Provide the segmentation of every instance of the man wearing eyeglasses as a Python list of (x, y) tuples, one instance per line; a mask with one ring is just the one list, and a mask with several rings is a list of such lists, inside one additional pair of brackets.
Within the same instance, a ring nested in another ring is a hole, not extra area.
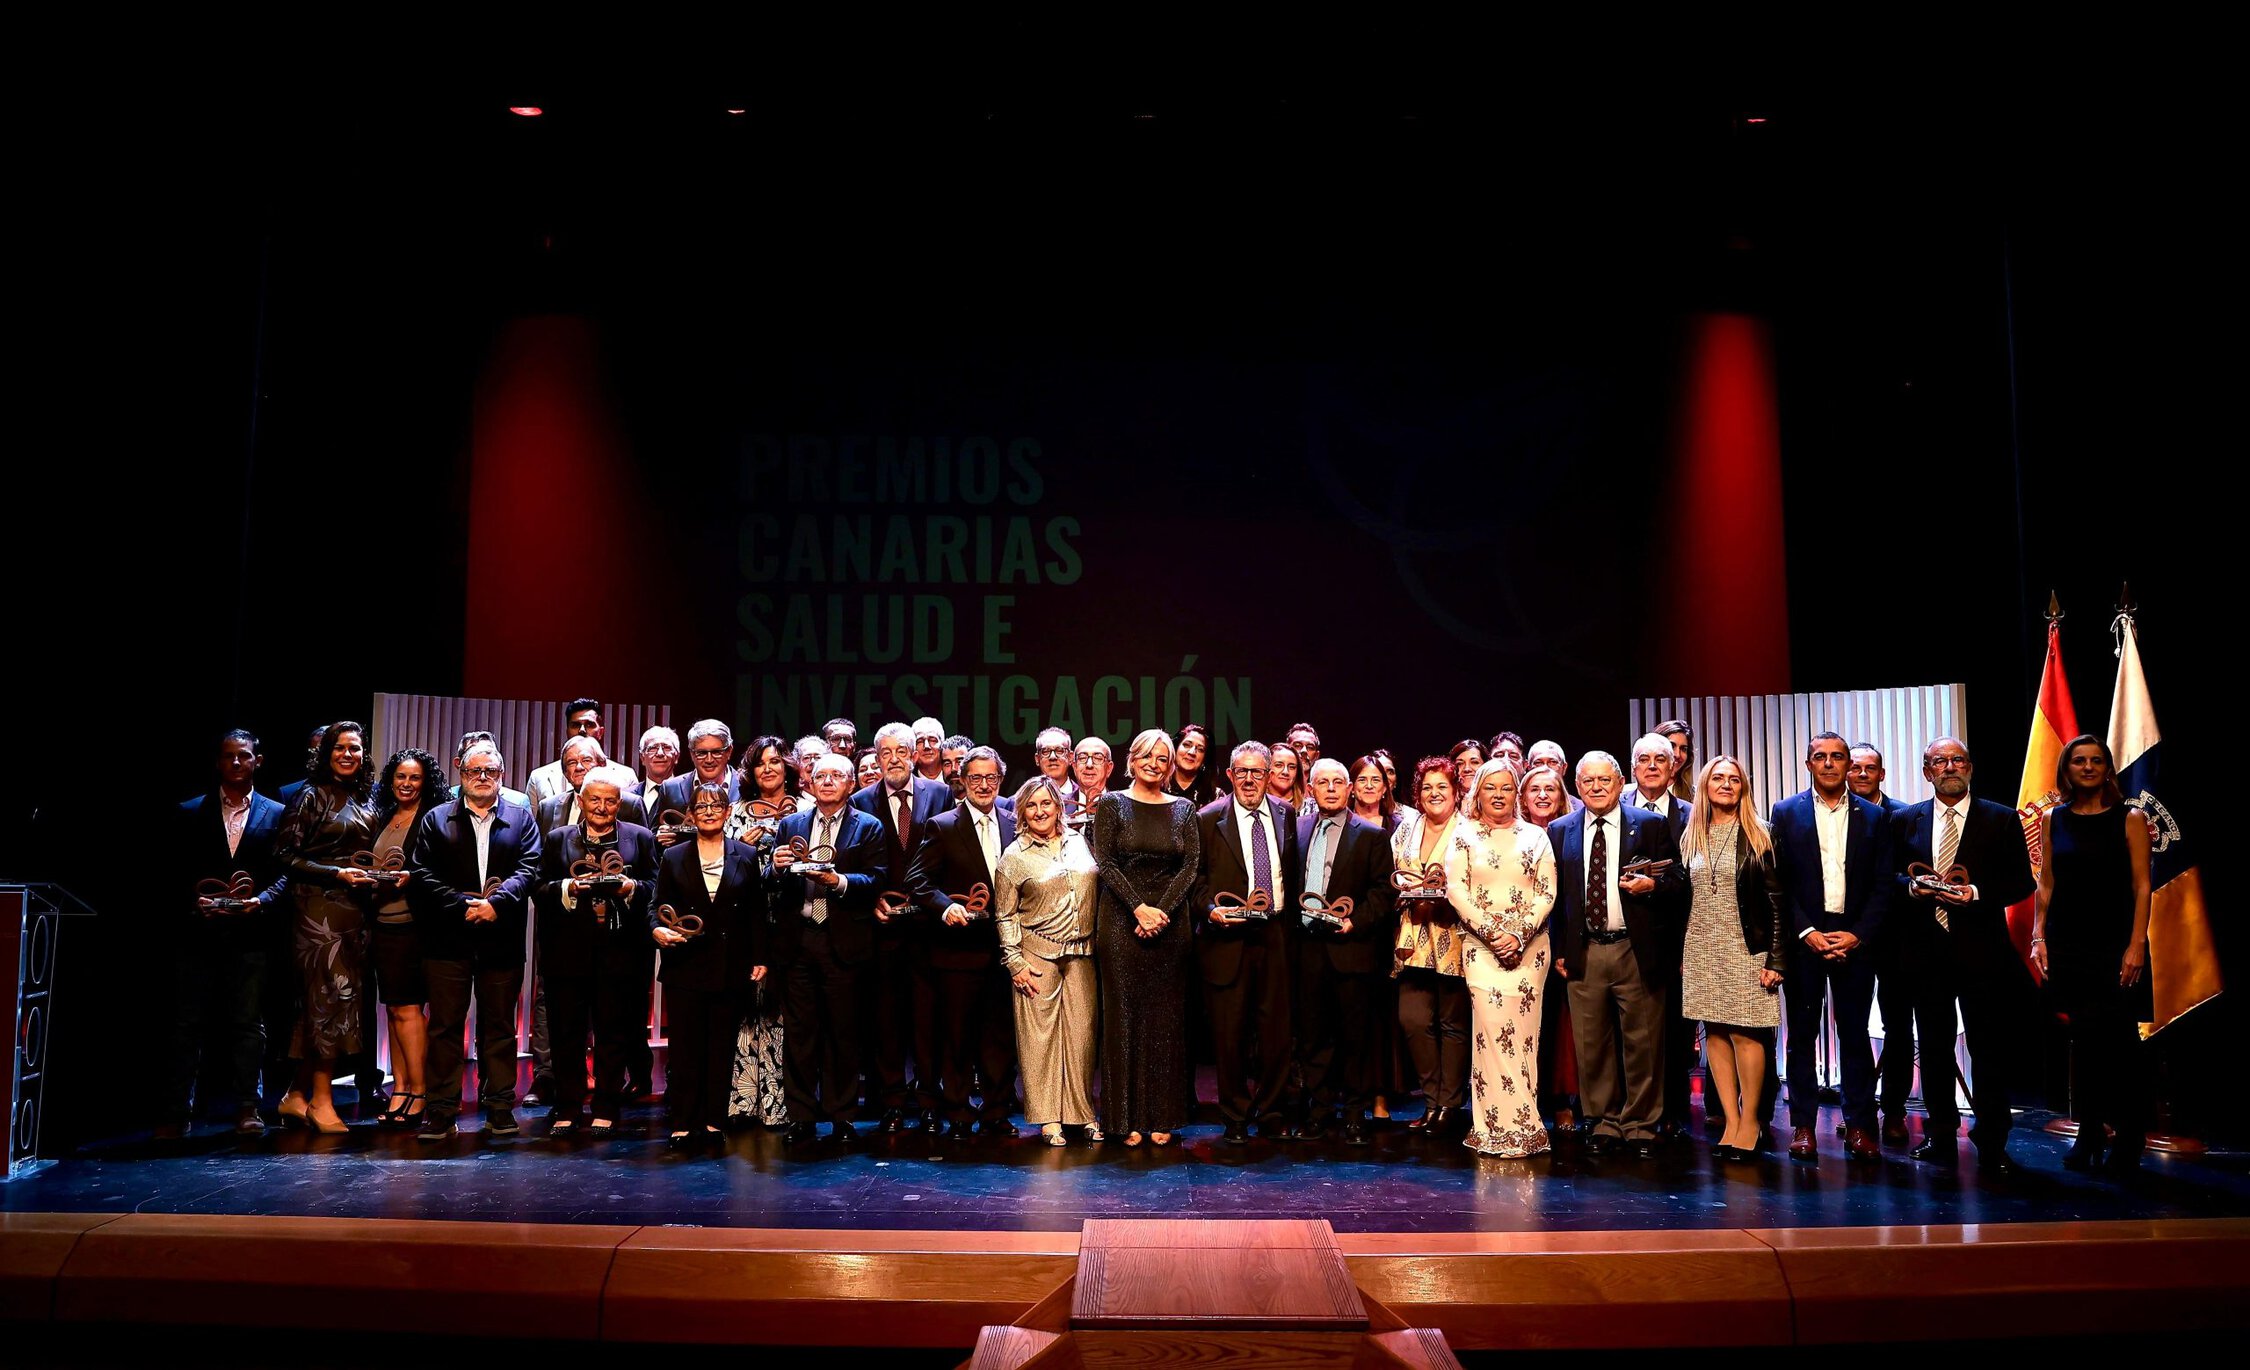
[[(1227, 773), (1232, 791), (1198, 811), (1203, 867), (1193, 901), (1198, 914), (1195, 948), (1208, 1004), (1216, 1061), (1216, 1092), (1227, 1144), (1244, 1145), (1253, 1122), (1268, 1139), (1282, 1140), (1291, 1131), (1283, 1114), (1291, 1060), (1292, 1028), (1290, 990), (1295, 967), (1292, 953), (1304, 864), (1298, 848), (1296, 814), (1269, 800), (1265, 792), (1272, 753), (1264, 744), (1248, 740), (1233, 748)], [(1241, 903), (1263, 892), (1271, 911), (1263, 921), (1239, 912)]]
[(1113, 753), (1108, 743), (1098, 736), (1087, 736), (1077, 743), (1070, 757), (1070, 770), (1073, 787), (1066, 806), (1072, 827), (1083, 829), (1090, 821), (1095, 802), (1105, 793), (1114, 767)]
[[(876, 911), (875, 960), (873, 970), (873, 1059), (869, 1085), (878, 1092), (883, 1111), (879, 1127), (886, 1135), (899, 1133), (912, 1121), (933, 1132), (939, 1123), (936, 986), (929, 960), (928, 921), (910, 908), (892, 914), (882, 905)], [(914, 774), (915, 736), (910, 725), (894, 722), (882, 726), (874, 736), (879, 778), (853, 795), (851, 806), (881, 822), (884, 835), (883, 889), (900, 891), (929, 824), (950, 805), (950, 792), (942, 781), (926, 780)], [(909, 1063), (914, 1083), (907, 1084)]]
[[(1015, 838), (1015, 816), (998, 802), (1006, 771), (995, 749), (977, 746), (968, 752), (963, 768), (965, 803), (934, 816), (914, 856), (902, 887), (930, 922), (927, 951), (936, 991), (937, 1062), (945, 1119), (929, 1134), (934, 1138), (973, 1131), (980, 1140), (1010, 1135), (1016, 1068), (1012, 979), (998, 956), (997, 924), (991, 902), (1000, 855)], [(971, 1110), (971, 1075), (982, 1074), (982, 1108)], [(967, 902), (979, 886), (985, 891), (984, 908), (971, 908)]]
[[(719, 784), (725, 786), (730, 806), (740, 800), (740, 774), (729, 764), (733, 751), (731, 729), (722, 720), (707, 718), (694, 723), (688, 735), (688, 752), (691, 770), (666, 781), (654, 809), (657, 817), (667, 810), (687, 812), (695, 789), (699, 784)], [(674, 834), (658, 832), (658, 841), (667, 847), (681, 839)]]
[[(832, 752), (813, 763), (813, 809), (784, 817), (777, 826), (769, 874), (777, 887), (774, 961), (782, 970), (786, 1101), (791, 1122), (783, 1139), (794, 1146), (813, 1141), (821, 1120), (832, 1123), (832, 1140), (845, 1147), (858, 1140), (852, 1121), (858, 1104), (862, 980), (875, 946), (874, 906), (881, 886), (884, 833), (880, 822), (846, 803), (855, 769), (850, 759)], [(808, 854), (802, 863), (795, 855), (799, 844)]]
[[(576, 698), (563, 705), (565, 719), (564, 744), (566, 756), (569, 743), (574, 739), (588, 738), (599, 748), (606, 736), (599, 702), (589, 698)], [(536, 769), (528, 780), (525, 790), (535, 814), (546, 800), (557, 795), (574, 791), (576, 786), (566, 780), (564, 759), (560, 759)]]
[(1812, 785), (1775, 805), (1771, 830), (1791, 940), (1783, 991), (1787, 1028), (1787, 1076), (1792, 1133), (1789, 1155), (1799, 1161), (1815, 1161), (1819, 1087), (1817, 1045), (1821, 1038), (1823, 990), (1833, 999), (1838, 1051), (1842, 1063), (1846, 1156), (1853, 1160), (1880, 1160), (1872, 1051), (1868, 1030), (1874, 979), (1869, 947), (1882, 925), (1895, 873), (1890, 826), (1879, 808), (1851, 794), (1846, 781), (1850, 750), (1842, 737), (1832, 731), (1815, 734), (1809, 745), (1806, 762)]
[(478, 1066), (487, 1130), (503, 1137), (519, 1131), (513, 1111), (516, 1093), (515, 1011), (523, 981), (526, 909), (535, 887), (543, 848), (531, 811), (500, 796), (504, 762), (495, 744), (473, 743), (461, 760), (461, 797), (431, 809), (417, 824), (406, 851), (412, 876), (406, 887), (423, 945), (429, 1004), (427, 1077), (431, 1086), (419, 1140), (437, 1143), (452, 1135), (460, 1106), (464, 1029), (473, 996), (478, 1024)]
[(1059, 796), (1068, 801), (1075, 799), (1076, 787), (1071, 777), (1071, 761), (1074, 748), (1070, 733), (1058, 727), (1049, 727), (1038, 733), (1034, 745), (1035, 768), (1055, 784)]
[(915, 775), (923, 779), (944, 783), (942, 751), (946, 735), (942, 723), (933, 717), (917, 718), (911, 725), (913, 741), (913, 763)]
[[(1976, 1120), (1970, 1131), (1980, 1171), (2004, 1176), (2017, 1169), (2005, 1149), (2012, 1121), (2010, 1103), (2012, 1034), (2009, 1008), (2025, 991), (2023, 966), (2009, 937), (2005, 914), (2010, 905), (2030, 897), (2036, 885), (2017, 813), (2006, 805), (1970, 796), (1973, 765), (1965, 743), (1943, 736), (1927, 745), (1922, 765), (1935, 797), (1908, 807), (1894, 820), (1898, 863), (1889, 932), (1901, 941), (1900, 956), (1913, 989), (1916, 1035), (1938, 1068), (1924, 1067), (1925, 1140), (1908, 1154), (1950, 1169), (1958, 1164), (1959, 1113), (1952, 1085), (1950, 1051), (1938, 1049), (1954, 1039), (1956, 1002), (1971, 1058)], [(1905, 868), (1924, 863), (1959, 889), (1941, 894), (1915, 883)]]
[[(1697, 1026), (1680, 1013), (1681, 996), (1678, 976), (1683, 957), (1687, 921), (1684, 907), (1667, 909), (1661, 921), (1667, 945), (1651, 969), (1669, 968), (1664, 986), (1668, 990), (1660, 1049), (1662, 1069), (1662, 1113), (1656, 1140), (1668, 1144), (1685, 1140), (1688, 1135), (1690, 1080), (1696, 1057)], [(1672, 848), (1677, 850), (1692, 812), (1692, 801), (1679, 795), (1674, 784), (1679, 755), (1671, 740), (1655, 730), (1635, 740), (1631, 754), (1632, 783), (1619, 808), (1657, 817), (1665, 824)], [(1684, 898), (1685, 885), (1668, 885), (1661, 901), (1668, 906)], [(1763, 1098), (1768, 1109), (1779, 1085), (1776, 1074)]]
[[(465, 757), (471, 748), (479, 743), (497, 745), (493, 733), (482, 730), (471, 730), (463, 734), (457, 743), (453, 764), (456, 781), (448, 790), (449, 798), (458, 799), (463, 791), (458, 781)], [(534, 807), (528, 794), (503, 784), (497, 792), (501, 799), (530, 810)]]

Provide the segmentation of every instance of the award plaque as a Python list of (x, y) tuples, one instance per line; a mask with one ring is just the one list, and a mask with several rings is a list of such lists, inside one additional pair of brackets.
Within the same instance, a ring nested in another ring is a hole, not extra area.
[(482, 890), (480, 897), (489, 902), (495, 895), (505, 888), (508, 880), (504, 877), (495, 876), (487, 880)]
[(892, 920), (913, 911), (915, 906), (907, 894), (897, 891), (884, 891), (878, 894), (875, 911), (880, 919)]
[(1674, 864), (1671, 859), (1642, 859), (1625, 864), (1619, 871), (1620, 880), (1640, 876), (1654, 880), (1664, 871)]
[(210, 878), (199, 882), (196, 889), (198, 907), (205, 917), (238, 915), (257, 907), (255, 882), (247, 872), (237, 871), (226, 879)]
[(836, 850), (833, 845), (810, 846), (801, 835), (791, 838), (785, 848), (793, 855), (789, 871), (801, 874), (835, 871)]
[(950, 894), (946, 896), (950, 903), (960, 905), (971, 920), (976, 920), (991, 917), (991, 891), (984, 882), (975, 882), (967, 894)]
[(1907, 874), (1912, 885), (1933, 895), (1965, 900), (1970, 897), (1972, 881), (1965, 867), (1957, 864), (1942, 875), (1926, 863), (1915, 862), (1907, 866)]
[(1272, 907), (1271, 897), (1264, 889), (1254, 890), (1247, 898), (1229, 893), (1221, 893), (1214, 898), (1212, 913), (1235, 916), (1248, 921), (1267, 921)]
[(1309, 892), (1302, 896), (1300, 912), (1305, 927), (1324, 926), (1332, 930), (1340, 930), (1353, 913), (1354, 901), (1348, 896), (1329, 901), (1318, 894)]
[(748, 801), (744, 807), (749, 820), (737, 839), (747, 844), (756, 845), (775, 830), (782, 819), (797, 811), (790, 801), (770, 801), (761, 799)]
[(628, 869), (619, 850), (611, 848), (604, 851), (600, 857), (588, 856), (573, 862), (570, 868), (570, 877), (584, 882), (586, 894), (599, 897), (614, 897), (620, 894), (624, 883), (628, 877)]
[(681, 810), (667, 809), (659, 813), (654, 830), (657, 834), (670, 834), (676, 839), (684, 840), (696, 836), (696, 830), (689, 816)]
[(1411, 923), (1455, 924), (1458, 920), (1449, 902), (1445, 873), (1442, 865), (1431, 863), (1423, 866), (1419, 871), (1402, 868), (1393, 871), (1391, 878), (1400, 911)]
[(660, 924), (686, 938), (694, 938), (704, 931), (704, 921), (697, 915), (691, 914), (681, 915), (671, 904), (659, 905), (655, 912)]
[(349, 864), (353, 867), (370, 873), (378, 883), (395, 887), (404, 883), (408, 877), (403, 849), (393, 848), (379, 858), (372, 851), (360, 851), (349, 857)]

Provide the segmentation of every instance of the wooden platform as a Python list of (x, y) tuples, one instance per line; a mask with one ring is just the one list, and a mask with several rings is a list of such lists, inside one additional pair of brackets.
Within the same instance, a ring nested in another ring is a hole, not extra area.
[[(1120, 1223), (1087, 1281), (1078, 1233), (859, 1232), (216, 1216), (0, 1213), (0, 1320), (296, 1327), (347, 1322), (367, 1307), (410, 1295), (432, 1331), (643, 1342), (972, 1347), (983, 1327), (1020, 1321), (1044, 1303), (1067, 1325), (1084, 1293), (1091, 1316), (1138, 1306), (1136, 1331), (1163, 1335), (1167, 1306), (1124, 1296), (1211, 1257), (1152, 1246), (1135, 1274), (1134, 1223)], [(1409, 1327), (1436, 1328), (1457, 1349), (1819, 1344), (2074, 1335), (2137, 1326), (2250, 1330), (2250, 1219), (1973, 1226), (1443, 1235), (1347, 1234), (1333, 1238), (1350, 1285)], [(1268, 1269), (1299, 1271), (1271, 1306), (1317, 1320), (1345, 1307), (1323, 1260), (1275, 1253)]]

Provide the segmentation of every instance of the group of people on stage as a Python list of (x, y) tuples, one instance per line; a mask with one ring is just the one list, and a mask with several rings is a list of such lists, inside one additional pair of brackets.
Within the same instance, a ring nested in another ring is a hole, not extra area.
[[(514, 791), (490, 734), (465, 735), (453, 763), (407, 748), (376, 766), (360, 723), (328, 724), (282, 803), (256, 793), (257, 739), (239, 731), (220, 740), (217, 786), (179, 809), (180, 1020), (163, 1131), (183, 1129), (208, 1028), (226, 1025), (242, 1132), (259, 1132), (260, 988), (281, 905), (296, 992), (283, 1122), (335, 1133), (334, 1073), (371, 1050), (379, 996), (397, 1084), (379, 1121), (436, 1142), (455, 1132), (472, 1005), (485, 1129), (516, 1133), (516, 1006), (535, 942), (534, 1091), (551, 1103), (550, 1135), (610, 1132), (647, 1081), (651, 946), (663, 991), (672, 1144), (702, 1147), (733, 1118), (784, 1128), (787, 1142), (854, 1144), (863, 1104), (879, 1132), (1012, 1138), (1016, 1110), (1046, 1141), (1170, 1145), (1194, 1109), (1189, 996), (1201, 989), (1224, 1139), (1370, 1141), (1370, 1123), (1418, 1088), (1426, 1106), (1408, 1127), (1502, 1157), (1548, 1151), (1551, 1121), (1591, 1151), (1648, 1154), (1685, 1133), (1699, 1026), (1718, 1157), (1747, 1162), (1763, 1149), (1779, 1083), (1774, 1032), (1788, 1014), (1789, 1155), (1814, 1159), (1823, 1002), (1832, 1003), (1849, 1159), (1904, 1144), (1916, 1038), (1924, 1042), (1926, 1123), (1914, 1159), (1956, 1164), (1955, 1004), (1985, 1100), (1970, 1131), (1981, 1168), (2007, 1171), (2010, 977), (2022, 975), (2004, 911), (2036, 894), (2035, 966), (2068, 1016), (2081, 1075), (2075, 1168), (2137, 1166), (2148, 1112), (2131, 1054), (2147, 1005), (2148, 827), (2119, 796), (2108, 748), (2090, 736), (2065, 746), (2036, 880), (2016, 812), (1970, 795), (1971, 758), (1958, 739), (1936, 738), (1921, 759), (1936, 797), (1910, 806), (1884, 795), (1882, 755), (1827, 732), (1808, 745), (1809, 786), (1761, 816), (1741, 760), (1717, 755), (1695, 770), (1689, 726), (1664, 723), (1619, 758), (1501, 733), (1399, 769), (1385, 750), (1336, 760), (1309, 723), (1220, 755), (1202, 726), (1140, 733), (1119, 762), (1105, 740), (1042, 732), (1031, 777), (1011, 788), (1000, 754), (927, 719), (882, 724), (864, 753), (848, 719), (801, 739), (736, 739), (720, 720), (645, 732), (633, 768), (609, 760), (598, 702), (572, 700), (561, 755)], [(1866, 1025), (1879, 999), (1887, 1036), (1879, 1073)]]

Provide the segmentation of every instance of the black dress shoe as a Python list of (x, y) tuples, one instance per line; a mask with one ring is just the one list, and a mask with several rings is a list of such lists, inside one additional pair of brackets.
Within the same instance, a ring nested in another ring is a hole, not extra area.
[(922, 1131), (926, 1138), (933, 1141), (945, 1140), (967, 1132), (967, 1124), (950, 1124), (931, 1115), (923, 1115), (930, 1120), (923, 1124)]
[(2003, 1149), (1995, 1148), (1989, 1151), (1980, 1150), (1977, 1159), (1977, 1168), (1981, 1174), (1997, 1178), (2011, 1177), (2021, 1173), (2021, 1169)]
[(1248, 1127), (1243, 1121), (1229, 1121), (1225, 1124), (1222, 1134), (1222, 1140), (1229, 1145), (1246, 1145), (1248, 1140)]
[(1271, 1141), (1294, 1140), (1294, 1129), (1279, 1119), (1262, 1122), (1258, 1126), (1258, 1135), (1263, 1139)]
[(1373, 1142), (1369, 1123), (1360, 1119), (1353, 1119), (1344, 1123), (1341, 1133), (1341, 1139), (1347, 1146), (1368, 1146)]
[(1911, 1159), (1930, 1163), (1949, 1169), (1958, 1168), (1958, 1147), (1954, 1138), (1941, 1138), (1928, 1138), (1909, 1150), (1908, 1154)]
[(1585, 1143), (1585, 1151), (1590, 1155), (1597, 1157), (1607, 1155), (1616, 1149), (1621, 1139), (1613, 1135), (1596, 1133), (1589, 1136)]
[(781, 1134), (783, 1144), (792, 1146), (810, 1144), (818, 1138), (817, 1125), (809, 1120), (790, 1123)]
[(922, 1130), (933, 1135), (938, 1135), (944, 1121), (936, 1110), (924, 1110), (916, 1117), (915, 1121)]
[(896, 1107), (884, 1111), (878, 1122), (876, 1132), (885, 1135), (896, 1135), (905, 1129), (905, 1113)]
[(1714, 1158), (1722, 1162), (1738, 1162), (1750, 1159), (1750, 1153), (1726, 1143), (1717, 1143), (1712, 1146), (1711, 1151)]
[(425, 1113), (421, 1126), (416, 1135), (418, 1142), (439, 1142), (450, 1138), (455, 1134), (456, 1126), (454, 1114), (430, 1109)]
[(513, 1136), (520, 1132), (520, 1125), (511, 1108), (500, 1106), (490, 1106), (485, 1109), (485, 1131), (496, 1136)]
[(843, 1120), (834, 1120), (832, 1124), (830, 1140), (842, 1148), (851, 1148), (859, 1145), (861, 1140), (854, 1124)]
[(1637, 1159), (1646, 1160), (1654, 1159), (1658, 1152), (1660, 1144), (1658, 1139), (1650, 1138), (1636, 1141), (1630, 1144), (1632, 1153)]
[(1329, 1126), (1329, 1119), (1314, 1117), (1307, 1117), (1289, 1131), (1289, 1135), (1293, 1140), (1306, 1141), (1319, 1141), (1326, 1137)]
[(2079, 1138), (2068, 1151), (2062, 1163), (2064, 1169), (2084, 1173), (2089, 1172), (2102, 1165), (2102, 1148), (2099, 1141), (2090, 1141), (2086, 1132), (2082, 1131)]

